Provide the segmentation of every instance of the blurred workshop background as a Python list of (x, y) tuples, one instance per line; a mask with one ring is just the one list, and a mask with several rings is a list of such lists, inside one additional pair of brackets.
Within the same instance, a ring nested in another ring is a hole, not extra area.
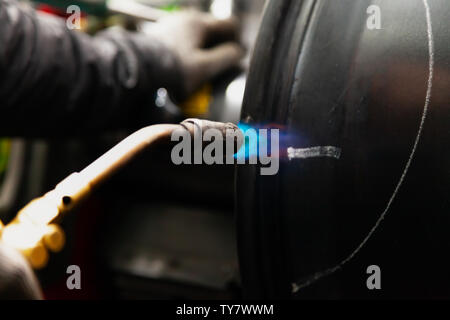
[[(214, 299), (240, 298), (241, 294), (234, 223), (234, 168), (230, 166), (174, 166), (170, 160), (170, 152), (151, 152), (142, 156), (108, 183), (77, 211), (64, 219), (63, 226), (67, 236), (67, 244), (63, 251), (53, 256), (46, 268), (38, 272), (46, 298), (57, 299), (127, 298), (132, 299), (184, 298), (191, 299), (203, 298)], [(150, 123), (176, 123), (187, 117), (200, 117), (217, 121), (238, 123), (239, 119), (251, 49), (256, 38), (264, 5), (263, 0), (138, 0), (109, 1), (99, 0), (49, 0), (45, 1), (29, 1), (37, 10), (67, 18), (66, 7), (77, 4), (82, 10), (82, 32), (93, 34), (105, 28), (116, 26), (143, 32), (151, 28), (153, 9), (171, 12), (193, 8), (211, 13), (220, 18), (225, 18), (233, 14), (241, 21), (241, 38), (249, 52), (243, 68), (229, 72), (204, 87), (180, 108), (170, 101), (164, 88), (159, 89)], [(13, 218), (19, 209), (32, 199), (43, 194), (72, 172), (82, 169), (130, 133), (121, 131), (95, 136), (60, 137), (56, 134), (48, 139), (28, 139), (0, 138), (0, 219), (7, 223)], [(81, 267), (83, 290), (66, 290), (66, 267), (73, 264)]]

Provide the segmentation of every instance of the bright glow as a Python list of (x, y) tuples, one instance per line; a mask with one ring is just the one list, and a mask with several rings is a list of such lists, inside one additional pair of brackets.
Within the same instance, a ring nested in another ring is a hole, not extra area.
[(226, 91), (226, 98), (228, 103), (234, 106), (238, 106), (241, 107), (243, 102), (246, 84), (246, 76), (242, 76), (231, 82)]
[(167, 90), (164, 88), (159, 88), (157, 92), (157, 96), (155, 102), (155, 103), (157, 107), (163, 107), (167, 104), (168, 94)]
[(17, 218), (20, 223), (27, 223), (30, 221), (38, 225), (46, 225), (59, 215), (59, 211), (56, 205), (61, 198), (54, 192), (50, 192), (43, 197), (38, 199), (34, 200), (30, 203), (23, 209), (22, 209)]
[[(244, 142), (238, 153), (234, 154), (236, 159), (249, 159), (255, 157), (257, 157), (258, 153), (259, 135), (257, 134), (258, 130), (248, 125), (243, 123), (239, 123), (238, 128), (243, 132), (244, 136)], [(248, 134), (253, 130), (257, 135)]]
[(41, 240), (46, 231), (45, 227), (40, 228), (36, 226), (31, 224), (22, 223), (20, 224), (15, 224), (9, 225), (5, 227), (2, 233), (2, 240), (7, 244), (15, 248), (20, 250), (24, 250), (35, 247), (37, 243)]
[(214, 0), (211, 5), (210, 10), (211, 12), (216, 18), (221, 19), (226, 19), (231, 17), (233, 12), (233, 0)]

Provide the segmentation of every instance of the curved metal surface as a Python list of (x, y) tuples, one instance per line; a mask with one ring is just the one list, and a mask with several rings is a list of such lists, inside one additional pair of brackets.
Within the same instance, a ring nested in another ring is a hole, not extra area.
[[(357, 1), (347, 0), (273, 1), (269, 4), (260, 35), (248, 83), (242, 118), (251, 122), (283, 125), (292, 139), (286, 147), (301, 148), (333, 146), (341, 150), (341, 157), (284, 160), (277, 177), (260, 177), (255, 167), (250, 166), (239, 168), (237, 182), (240, 257), (243, 282), (248, 297), (292, 297), (292, 290), (306, 285), (295, 297), (450, 297), (449, 260), (444, 253), (450, 248), (450, 237), (447, 232), (450, 222), (448, 192), (450, 185), (450, 35), (449, 31), (450, 3), (444, 0)], [(371, 292), (366, 288), (367, 266), (378, 264), (383, 272), (383, 290), (377, 293)], [(371, 4), (380, 7), (381, 29), (370, 30), (366, 24), (370, 16), (366, 11)], [(371, 236), (366, 238), (384, 213), (387, 218)], [(424, 105), (430, 93), (431, 97), (425, 117)], [(344, 268), (334, 268), (350, 257)], [(330, 276), (314, 281), (329, 270)], [(361, 250), (351, 256), (363, 242)], [(423, 131), (417, 132), (423, 121)]]

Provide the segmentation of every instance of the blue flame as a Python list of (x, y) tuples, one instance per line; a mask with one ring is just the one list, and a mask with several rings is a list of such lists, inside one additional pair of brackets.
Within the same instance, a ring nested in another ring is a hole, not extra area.
[[(235, 155), (235, 159), (243, 159), (247, 160), (253, 158), (258, 158), (259, 152), (259, 147), (265, 147), (267, 151), (268, 144), (267, 146), (267, 140), (263, 141), (261, 140), (259, 130), (261, 128), (251, 126), (243, 123), (239, 123), (238, 126), (243, 133), (245, 138), (244, 142), (239, 151)], [(255, 133), (253, 135), (248, 133), (249, 130), (251, 130)]]
[(235, 159), (250, 159), (250, 157), (254, 157), (258, 155), (258, 151), (259, 137), (258, 132), (256, 129), (257, 134), (256, 139), (250, 139), (244, 134), (246, 134), (248, 130), (255, 130), (254, 128), (247, 124), (241, 123), (238, 124), (239, 129), (243, 132), (245, 139), (240, 149), (235, 155)]
[[(271, 130), (275, 129), (279, 130), (279, 157), (283, 158), (287, 157), (287, 148), (290, 146), (299, 144), (301, 141), (299, 133), (293, 133), (285, 126), (277, 124), (257, 124), (249, 125), (249, 124), (240, 122), (238, 125), (239, 129), (243, 132), (245, 138), (244, 142), (239, 151), (235, 154), (234, 158), (238, 160), (247, 160), (255, 158), (259, 159), (259, 154), (260, 148), (263, 148), (270, 153), (271, 151)], [(267, 137), (263, 139), (260, 134), (260, 129), (267, 129)], [(253, 135), (248, 133), (249, 129), (253, 131)]]

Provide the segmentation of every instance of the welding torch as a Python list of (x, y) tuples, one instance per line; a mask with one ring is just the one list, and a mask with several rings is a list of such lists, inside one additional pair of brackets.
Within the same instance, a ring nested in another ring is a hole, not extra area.
[(32, 201), (22, 209), (18, 213), (11, 223), (4, 227), (0, 221), (0, 241), (20, 251), (26, 257), (33, 268), (40, 269), (47, 265), (49, 257), (49, 251), (58, 252), (65, 246), (65, 234), (57, 223), (63, 215), (76, 207), (87, 198), (102, 184), (117, 171), (125, 166), (143, 151), (162, 141), (169, 141), (173, 132), (177, 130), (187, 130), (193, 138), (211, 129), (219, 130), (223, 135), (224, 139), (232, 134), (235, 145), (239, 149), (243, 141), (243, 134), (236, 125), (229, 123), (223, 123), (194, 119), (188, 119), (178, 125), (173, 124), (165, 125), (155, 125), (144, 128), (134, 133), (118, 144), (83, 170), (72, 174), (57, 185), (54, 189), (43, 196)]

